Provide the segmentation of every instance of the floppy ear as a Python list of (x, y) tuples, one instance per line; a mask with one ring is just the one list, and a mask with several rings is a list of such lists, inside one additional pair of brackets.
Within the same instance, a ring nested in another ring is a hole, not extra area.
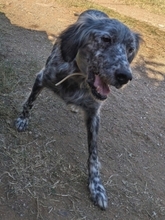
[(79, 49), (85, 41), (85, 39), (88, 34), (92, 24), (90, 20), (83, 23), (77, 22), (74, 24), (70, 26), (65, 30), (63, 31), (59, 37), (61, 40), (61, 51), (63, 59), (67, 62), (71, 62), (75, 58), (77, 53)]
[(135, 49), (133, 53), (132, 53), (130, 57), (128, 57), (129, 64), (130, 63), (131, 63), (135, 57), (139, 49), (141, 41), (142, 41), (141, 35), (137, 33), (133, 33), (135, 40)]

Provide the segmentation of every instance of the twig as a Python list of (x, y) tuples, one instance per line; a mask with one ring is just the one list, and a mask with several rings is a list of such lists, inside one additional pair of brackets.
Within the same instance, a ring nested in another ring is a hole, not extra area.
[(71, 74), (67, 76), (63, 79), (54, 85), (56, 86), (60, 85), (62, 83), (67, 79), (73, 76), (79, 75), (84, 76), (84, 74), (80, 73), (75, 73)]

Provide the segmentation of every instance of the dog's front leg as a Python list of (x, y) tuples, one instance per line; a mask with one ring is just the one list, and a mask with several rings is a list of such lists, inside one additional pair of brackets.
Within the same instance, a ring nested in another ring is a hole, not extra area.
[(108, 200), (107, 197), (106, 192), (101, 182), (101, 180), (99, 170), (98, 150), (97, 149), (97, 139), (99, 127), (99, 115), (98, 111), (95, 110), (93, 111), (90, 110), (87, 116), (87, 123), (88, 143), (89, 155), (88, 162), (89, 182), (89, 188), (93, 202), (97, 205), (102, 209), (106, 209), (107, 207)]
[(19, 132), (25, 131), (27, 129), (29, 120), (29, 113), (33, 105), (33, 103), (36, 99), (42, 90), (43, 89), (42, 78), (44, 69), (42, 69), (38, 74), (35, 80), (35, 82), (33, 86), (32, 90), (27, 100), (26, 101), (23, 106), (23, 109), (19, 117), (16, 119), (15, 124), (16, 127)]

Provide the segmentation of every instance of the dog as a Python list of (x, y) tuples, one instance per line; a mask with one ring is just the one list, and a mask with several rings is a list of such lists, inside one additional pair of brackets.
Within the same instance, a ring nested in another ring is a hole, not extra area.
[(140, 42), (141, 38), (139, 34), (132, 31), (125, 25), (118, 20), (109, 18), (108, 15), (103, 12), (96, 10), (88, 10), (80, 14), (76, 22), (68, 27), (58, 36), (51, 53), (46, 62), (45, 66), (37, 75), (31, 93), (23, 106), (23, 110), (19, 117), (16, 119), (15, 124), (18, 131), (24, 131), (27, 129), (29, 120), (29, 113), (33, 105), (33, 103), (44, 87), (49, 88), (62, 98), (67, 104), (73, 104), (82, 108), (85, 113), (85, 120), (87, 129), (88, 149), (89, 154), (88, 161), (88, 186), (91, 198), (93, 200), (94, 204), (105, 210), (107, 208), (108, 202), (106, 191), (102, 183), (99, 171), (99, 164), (97, 142), (99, 127), (99, 115), (101, 106), (107, 98), (110, 92), (110, 86), (114, 86), (118, 89), (132, 80), (132, 72), (130, 66), (130, 64), (139, 50)]

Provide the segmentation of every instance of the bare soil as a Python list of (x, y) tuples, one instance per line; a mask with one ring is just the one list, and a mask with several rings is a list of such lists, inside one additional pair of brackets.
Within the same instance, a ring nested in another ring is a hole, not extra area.
[(58, 1), (44, 0), (19, 0), (9, 1), (1, 0), (0, 9), (0, 112), (0, 220), (31, 220), (42, 219), (47, 220), (62, 219), (77, 220), (83, 219), (90, 220), (116, 220), (134, 220), (165, 219), (165, 96), (165, 88), (164, 84), (165, 70), (165, 50), (164, 31), (139, 21), (141, 16), (137, 13), (136, 22), (122, 16), (122, 21), (143, 35), (144, 42), (138, 55), (132, 66), (134, 79), (127, 86), (120, 90), (111, 87), (111, 94), (102, 109), (101, 118), (101, 125), (99, 137), (99, 155), (102, 166), (101, 172), (103, 181), (105, 185), (109, 199), (109, 206), (106, 211), (102, 211), (91, 203), (88, 193), (87, 184), (87, 141), (83, 117), (83, 113), (80, 109), (78, 114), (71, 112), (61, 100), (49, 91), (44, 90), (37, 100), (32, 113), (28, 131), (19, 134), (15, 129), (13, 123), (20, 111), (22, 104), (29, 93), (34, 81), (36, 72), (42, 68), (51, 50), (56, 35), (68, 25), (76, 20), (75, 14), (84, 11), (84, 5), (69, 4)]
[(137, 4), (128, 4), (124, 3), (127, 1), (123, 0), (90, 0), (93, 2), (97, 3), (113, 10), (120, 13), (125, 15), (148, 23), (164, 31), (165, 31), (165, 21), (164, 16), (165, 15), (152, 13), (152, 11), (154, 11), (154, 6), (152, 8), (151, 5), (152, 4), (148, 5), (144, 4), (143, 7), (141, 7)]

